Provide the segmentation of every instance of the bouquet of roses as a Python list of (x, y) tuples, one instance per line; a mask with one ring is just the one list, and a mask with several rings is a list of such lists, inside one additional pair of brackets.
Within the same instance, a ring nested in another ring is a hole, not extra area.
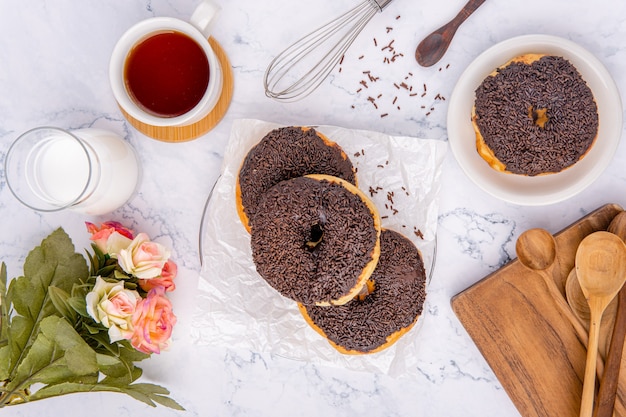
[(178, 409), (183, 408), (168, 396), (169, 390), (154, 384), (136, 382), (143, 372), (134, 364), (168, 347), (176, 319), (166, 293), (175, 290), (176, 263), (169, 259), (170, 251), (161, 244), (151, 241), (145, 233), (135, 234), (117, 222), (106, 222), (99, 227), (91, 223), (85, 223), (91, 235), (93, 253), (87, 252), (90, 266), (80, 254), (75, 253), (73, 244), (63, 229), (59, 229), (43, 240), (41, 245), (30, 252), (24, 263), (24, 275), (10, 281), (8, 287), (5, 265), (0, 268), (0, 407), (76, 392), (108, 391), (125, 393), (152, 406), (159, 404)]

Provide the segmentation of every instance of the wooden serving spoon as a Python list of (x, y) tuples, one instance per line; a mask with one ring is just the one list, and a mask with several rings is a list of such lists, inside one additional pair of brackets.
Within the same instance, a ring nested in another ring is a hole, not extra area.
[(528, 269), (540, 275), (560, 312), (563, 315), (569, 320), (575, 331), (580, 341), (586, 346), (588, 342), (588, 334), (586, 329), (571, 309), (563, 295), (558, 288), (551, 273), (551, 269), (556, 259), (556, 242), (553, 236), (547, 230), (539, 228), (533, 228), (522, 233), (519, 237), (516, 243), (516, 251), (519, 261)]
[[(626, 287), (622, 287), (617, 296), (617, 312), (615, 316), (613, 330), (610, 344), (605, 366), (605, 371), (602, 376), (596, 402), (597, 404), (593, 416), (596, 417), (611, 417), (613, 414), (619, 380), (624, 343), (626, 336)], [(613, 220), (608, 227), (607, 231), (616, 235), (626, 242), (626, 212), (622, 210)]]
[(433, 32), (421, 41), (416, 50), (415, 56), (418, 63), (424, 67), (428, 67), (433, 65), (440, 60), (448, 48), (459, 26), (481, 5), (486, 1), (484, 0), (469, 0), (457, 15), (449, 22)]
[(595, 386), (596, 364), (598, 353), (599, 326), (604, 310), (622, 287), (626, 278), (626, 246), (622, 240), (613, 233), (601, 231), (590, 234), (582, 240), (577, 250), (575, 259), (576, 271), (581, 287), (590, 307), (591, 316), (588, 345), (580, 413), (580, 417), (592, 417)]
[[(580, 286), (575, 268), (570, 271), (565, 286), (566, 297), (568, 304), (576, 316), (582, 323), (588, 334), (590, 319), (590, 311), (589, 306)], [(610, 344), (611, 336), (614, 326), (616, 313), (618, 308), (618, 302), (617, 297), (607, 306), (603, 314), (603, 319), (600, 325), (599, 348), (600, 356), (602, 360), (598, 360), (598, 376), (602, 377), (604, 367), (600, 365), (607, 357)]]

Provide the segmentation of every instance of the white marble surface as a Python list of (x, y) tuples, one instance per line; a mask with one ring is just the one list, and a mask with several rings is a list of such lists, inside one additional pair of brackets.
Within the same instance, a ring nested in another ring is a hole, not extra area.
[[(120, 133), (138, 149), (145, 174), (137, 195), (125, 206), (108, 216), (89, 218), (69, 212), (41, 214), (21, 206), (10, 193), (3, 178), (0, 184), (0, 257), (7, 263), (11, 277), (20, 274), (26, 252), (56, 227), (63, 226), (80, 249), (89, 245), (82, 222), (115, 219), (171, 245), (182, 272), (174, 301), (180, 319), (172, 349), (144, 364), (145, 378), (168, 387), (187, 412), (177, 412), (164, 408), (153, 409), (124, 396), (112, 394), (73, 395), (2, 410), (4, 416), (114, 415), (119, 416), (356, 416), (518, 416), (517, 410), (450, 308), (450, 298), (515, 257), (514, 242), (520, 233), (530, 227), (544, 227), (554, 233), (604, 203), (626, 204), (626, 148), (621, 144), (612, 163), (595, 183), (576, 197), (547, 207), (522, 207), (493, 199), (465, 178), (450, 152), (444, 165), (439, 222), (439, 253), (423, 316), (418, 378), (405, 380), (290, 361), (259, 352), (236, 351), (226, 346), (219, 348), (193, 347), (189, 342), (190, 313), (199, 267), (198, 231), (205, 200), (217, 176), (233, 119), (252, 118), (287, 124), (326, 124), (446, 141), (446, 100), (436, 100), (436, 94), (449, 98), (458, 76), (474, 57), (494, 43), (520, 34), (545, 33), (572, 39), (595, 54), (608, 67), (621, 91), (626, 91), (626, 3), (614, 0), (590, 2), (566, 0), (488, 1), (462, 26), (440, 66), (419, 68), (412, 55), (420, 39), (453, 16), (465, 1), (455, 0), (449, 2), (397, 0), (371, 21), (337, 70), (313, 95), (298, 103), (280, 104), (263, 95), (262, 76), (271, 58), (295, 38), (352, 6), (355, 1), (319, 0), (315, 2), (221, 0), (223, 10), (214, 35), (231, 59), (235, 80), (234, 99), (224, 120), (210, 133), (194, 141), (181, 144), (161, 143), (139, 134), (123, 118), (114, 101), (108, 83), (108, 59), (116, 39), (135, 22), (151, 16), (189, 17), (196, 1), (163, 0), (57, 1), (0, 1), (0, 155), (3, 159), (9, 145), (22, 131), (44, 124), (66, 128), (101, 127)], [(389, 103), (397, 82), (405, 81), (418, 88), (427, 83), (427, 97), (400, 97), (395, 108)], [(365, 94), (356, 92), (367, 69), (381, 77)], [(379, 50), (394, 39), (395, 52), (402, 54), (391, 65), (382, 63), (386, 52)], [(381, 93), (378, 110), (366, 98)]]

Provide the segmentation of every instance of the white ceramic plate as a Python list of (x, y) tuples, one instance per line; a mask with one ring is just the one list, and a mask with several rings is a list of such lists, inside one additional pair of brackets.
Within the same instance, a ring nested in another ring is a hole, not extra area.
[[(622, 128), (622, 107), (619, 92), (610, 74), (599, 60), (585, 49), (566, 39), (545, 35), (526, 35), (504, 41), (488, 49), (475, 59), (462, 74), (453, 91), (449, 104), (447, 124), (450, 147), (456, 159), (468, 177), (489, 194), (506, 201), (521, 205), (545, 205), (554, 203), (570, 198), (584, 189), (597, 179), (611, 161), (620, 139)], [(570, 61), (577, 69), (592, 91), (598, 107), (599, 121), (598, 136), (594, 145), (585, 157), (574, 165), (559, 173), (532, 177), (496, 172), (478, 154), (475, 147), (475, 135), (471, 121), (471, 111), (475, 98), (475, 90), (492, 71), (516, 56), (526, 53), (537, 53), (561, 56)]]

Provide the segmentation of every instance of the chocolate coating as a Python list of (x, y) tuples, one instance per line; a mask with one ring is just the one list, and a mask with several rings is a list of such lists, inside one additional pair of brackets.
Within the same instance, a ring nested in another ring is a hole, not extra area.
[(267, 191), (261, 198), (254, 216), (250, 219), (252, 256), (258, 273), (275, 289), (283, 295), (303, 304), (311, 304), (336, 300), (348, 294), (361, 281), (360, 276), (367, 264), (372, 260), (374, 249), (378, 247), (379, 232), (376, 227), (373, 214), (363, 200), (340, 184), (304, 177), (299, 177), (278, 183)]
[(244, 212), (249, 219), (255, 215), (260, 197), (270, 188), (281, 181), (298, 177), (308, 174), (326, 174), (344, 179), (352, 184), (356, 184), (356, 178), (351, 161), (338, 145), (325, 143), (315, 130), (311, 128), (305, 131), (302, 127), (291, 127), (278, 128), (268, 133), (247, 155), (240, 170), (238, 179), (241, 193), (241, 201)]
[[(590, 148), (597, 134), (598, 126), (597, 107), (591, 91), (575, 67), (564, 58), (555, 56), (544, 56), (530, 64), (515, 62), (497, 70), (497, 74), (487, 77), (477, 89), (475, 103), (476, 123), (487, 146), (493, 151), (496, 158), (503, 163), (507, 171), (517, 174), (533, 176), (538, 174), (559, 172), (577, 162)], [(533, 109), (546, 109), (547, 121), (543, 127), (534, 122), (532, 115)]]
[(356, 298), (344, 305), (327, 307), (315, 306), (306, 306), (306, 312), (311, 320), (324, 334), (328, 339), (346, 350), (366, 353), (374, 350), (389, 342), (389, 337), (395, 333), (412, 326), (422, 311), (425, 298), (426, 276), (422, 258), (418, 250), (411, 241), (399, 233), (384, 229), (380, 235), (381, 252), (380, 259), (370, 279), (374, 281), (375, 289), (362, 300)]

